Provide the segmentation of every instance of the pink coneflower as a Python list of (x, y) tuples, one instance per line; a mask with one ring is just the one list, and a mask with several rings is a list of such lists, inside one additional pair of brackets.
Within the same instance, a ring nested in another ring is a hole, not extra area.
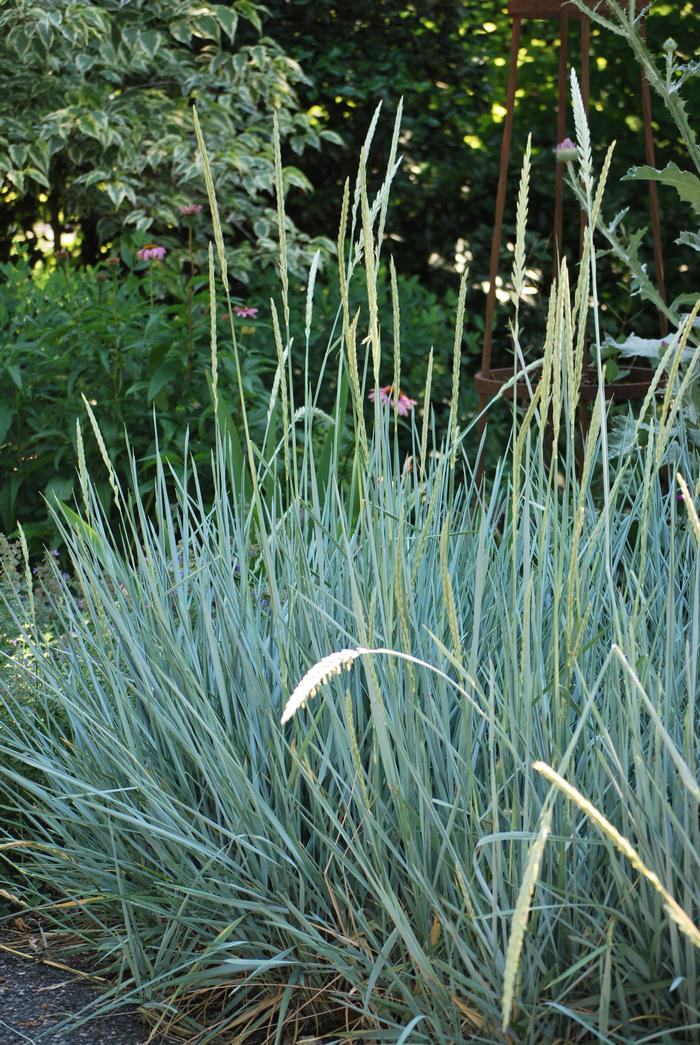
[(259, 311), (257, 307), (234, 305), (233, 310), (235, 315), (240, 318), (256, 318)]
[(105, 263), (107, 266), (114, 267), (120, 265), (120, 258), (116, 256), (111, 255), (105, 259)]
[(147, 243), (137, 251), (137, 257), (143, 261), (148, 261), (152, 260), (161, 261), (164, 259), (166, 252), (165, 248), (154, 243)]
[[(389, 405), (396, 410), (400, 416), (407, 416), (416, 405), (417, 401), (406, 396), (400, 388), (398, 391), (398, 396), (395, 396), (393, 385), (389, 385), (378, 389), (381, 402)], [(375, 400), (377, 389), (372, 389), (369, 393), (370, 400)]]
[(192, 216), (201, 213), (203, 208), (201, 204), (192, 203), (192, 204), (183, 205), (179, 207), (180, 213), (184, 216)]
[(557, 144), (554, 150), (556, 161), (560, 163), (566, 163), (575, 161), (578, 155), (578, 150), (576, 145), (571, 139), (567, 137)]

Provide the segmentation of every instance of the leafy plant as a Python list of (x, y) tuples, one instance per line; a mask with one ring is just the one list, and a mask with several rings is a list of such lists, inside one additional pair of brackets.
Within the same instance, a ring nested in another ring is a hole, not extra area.
[[(0, 333), (4, 346), (0, 369), (5, 378), (0, 387), (0, 523), (9, 534), (21, 518), (33, 553), (40, 553), (43, 542), (58, 540), (44, 499), (71, 503), (75, 492), (75, 422), (84, 415), (83, 395), (98, 414), (108, 452), (118, 474), (124, 478), (129, 466), (122, 432), (127, 428), (146, 494), (151, 486), (155, 448), (180, 468), (185, 450), (199, 462), (209, 459), (214, 415), (208, 383), (211, 366), (208, 276), (199, 273), (202, 219), (195, 215), (191, 250), (168, 250), (163, 264), (139, 260), (135, 244), (122, 243), (121, 251), (95, 267), (77, 267), (64, 258), (55, 270), (32, 272), (24, 261), (0, 266)], [(410, 393), (425, 385), (430, 349), (434, 351), (432, 383), (436, 430), (442, 433), (447, 423), (451, 383), (449, 351), (453, 337), (449, 317), (455, 296), (438, 299), (414, 278), (396, 277), (401, 303), (400, 326), (404, 332), (403, 381)], [(298, 277), (290, 276), (290, 361), (292, 384), (298, 402), (303, 400), (306, 380), (319, 381), (317, 407), (332, 412), (338, 389), (334, 370), (324, 362), (341, 301), (337, 266), (329, 263), (316, 277), (313, 299), (316, 322), (306, 338), (306, 286)], [(244, 388), (254, 440), (263, 440), (275, 355), (270, 304), (279, 279), (269, 267), (256, 272), (252, 281), (235, 296), (234, 319), (244, 361)], [(228, 310), (221, 304), (216, 311), (220, 368), (220, 404), (234, 429), (242, 428), (241, 411), (234, 392), (235, 378)], [(466, 336), (460, 415), (466, 421), (475, 411), (474, 393), (466, 377), (470, 353), (478, 350), (478, 324)], [(383, 268), (378, 281), (378, 307), (390, 349), (393, 323), (389, 272)], [(88, 464), (106, 507), (111, 497), (107, 475), (96, 445), (87, 445)], [(361, 270), (349, 290), (349, 308), (361, 311), (367, 297)], [(496, 456), (503, 427), (496, 422), (490, 435), (491, 455)], [(342, 332), (337, 328), (330, 351), (335, 360)]]
[[(56, 271), (33, 273), (25, 262), (0, 265), (0, 332), (4, 345), (0, 371), (4, 377), (0, 391), (0, 526), (10, 534), (20, 515), (34, 552), (46, 541), (56, 541), (56, 531), (48, 516), (46, 501), (72, 502), (75, 486), (76, 420), (85, 415), (85, 400), (101, 415), (104, 444), (120, 473), (128, 466), (124, 443), (125, 425), (140, 464), (143, 491), (147, 496), (153, 478), (156, 452), (180, 468), (186, 452), (201, 460), (208, 459), (214, 415), (208, 385), (210, 321), (208, 282), (171, 255), (161, 266), (142, 261), (125, 245), (121, 254), (94, 268), (76, 269), (64, 261)], [(245, 389), (254, 436), (264, 429), (267, 399), (264, 376), (271, 367), (264, 320), (239, 322), (241, 347), (246, 354)], [(214, 319), (221, 332), (221, 409), (228, 411), (232, 425), (240, 421), (240, 411), (230, 391), (233, 362), (223, 343), (231, 319), (221, 310)], [(105, 504), (111, 499), (108, 476), (97, 445), (86, 446), (89, 467)]]
[[(576, 0), (577, 5), (608, 31), (624, 39), (629, 46), (650, 86), (662, 101), (675, 126), (685, 151), (686, 161), (693, 170), (682, 169), (673, 161), (660, 170), (647, 165), (630, 167), (623, 180), (648, 182), (652, 181), (675, 189), (679, 200), (689, 205), (694, 218), (700, 217), (700, 152), (695, 131), (691, 124), (684, 92), (690, 80), (700, 72), (700, 63), (691, 60), (683, 61), (678, 54), (678, 44), (670, 38), (665, 41), (661, 61), (654, 57), (646, 44), (642, 26), (644, 14), (615, 0), (611, 0), (605, 16), (580, 0)], [(624, 233), (624, 221), (628, 212), (627, 207), (608, 221), (598, 210), (596, 226), (606, 242), (606, 250), (625, 266), (632, 278), (632, 293), (652, 303), (673, 329), (678, 329), (700, 297), (697, 292), (682, 293), (669, 303), (662, 296), (658, 286), (652, 281), (643, 252), (646, 228)], [(670, 338), (644, 338), (630, 331), (620, 341), (608, 335), (604, 348), (608, 359), (644, 357), (659, 363), (663, 358), (667, 364), (675, 356), (666, 352)], [(700, 440), (700, 386), (697, 379), (685, 385), (685, 417), (696, 440)], [(676, 244), (700, 252), (700, 229), (679, 232)], [(694, 356), (693, 348), (698, 344), (697, 330), (689, 331), (689, 346), (680, 362), (685, 363)], [(574, 174), (569, 182), (578, 199), (583, 202), (582, 187)], [(605, 163), (610, 162), (612, 148)]]

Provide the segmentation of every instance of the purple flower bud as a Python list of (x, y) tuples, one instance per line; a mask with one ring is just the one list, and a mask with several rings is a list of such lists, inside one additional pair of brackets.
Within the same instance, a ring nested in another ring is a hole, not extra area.
[(557, 144), (554, 151), (557, 163), (567, 163), (575, 161), (578, 155), (578, 150), (576, 145), (571, 139), (567, 137)]

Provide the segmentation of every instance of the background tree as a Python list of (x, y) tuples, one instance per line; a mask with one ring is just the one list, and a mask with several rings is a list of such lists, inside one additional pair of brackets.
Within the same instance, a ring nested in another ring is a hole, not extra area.
[[(294, 156), (335, 137), (299, 109), (296, 91), (305, 81), (299, 63), (268, 37), (262, 36), (261, 5), (247, 0), (216, 4), (170, 0), (7, 0), (0, 12), (0, 250), (8, 257), (12, 240), (24, 236), (36, 252), (36, 221), (47, 221), (57, 246), (64, 231), (78, 231), (83, 261), (95, 261), (101, 245), (128, 229), (159, 235), (179, 222), (179, 207), (203, 196), (203, 180), (195, 152), (190, 106), (196, 102), (211, 155), (228, 241), (234, 250), (236, 273), (243, 276), (255, 257), (264, 261), (274, 249), (273, 168), (270, 114), (277, 111), (282, 136)], [(292, 165), (285, 167), (286, 184), (309, 190), (309, 177)], [(292, 236), (292, 265), (299, 264), (309, 240)], [(238, 34), (242, 26), (249, 27), (244, 39)]]

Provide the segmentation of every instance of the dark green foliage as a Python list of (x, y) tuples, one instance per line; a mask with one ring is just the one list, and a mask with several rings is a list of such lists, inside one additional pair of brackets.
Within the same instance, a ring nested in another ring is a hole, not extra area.
[[(314, 160), (314, 207), (305, 209), (299, 201), (290, 201), (290, 210), (304, 229), (328, 229), (337, 212), (339, 192), (346, 177), (354, 177), (354, 164), (377, 102), (383, 103), (383, 116), (378, 132), (378, 156), (384, 155), (381, 144), (387, 145), (398, 100), (403, 95), (405, 115), (399, 148), (405, 165), (392, 196), (392, 248), (399, 269), (426, 277), (442, 272), (442, 286), (453, 265), (455, 241), (462, 235), (484, 255), (489, 231), (476, 229), (492, 206), (499, 129), (491, 117), (491, 105), (501, 100), (501, 72), (492, 61), (503, 52), (503, 32), (494, 35), (481, 28), (497, 7), (491, 0), (479, 5), (479, 18), (466, 14), (462, 3), (395, 4), (389, 0), (361, 0), (351, 5), (302, 1), (291, 5), (272, 1), (266, 29), (278, 41), (285, 41), (309, 73), (310, 83), (300, 88), (302, 101), (343, 137), (343, 146), (328, 146)], [(474, 148), (465, 143), (464, 135), (479, 135), (483, 145)], [(379, 171), (377, 159), (369, 168), (370, 175)]]
[[(125, 464), (124, 431), (126, 426), (139, 459), (149, 477), (156, 444), (156, 426), (152, 412), (156, 408), (158, 440), (162, 454), (171, 462), (180, 464), (189, 426), (193, 438), (189, 451), (199, 458), (208, 456), (212, 427), (212, 409), (207, 380), (209, 352), (209, 300), (204, 277), (184, 278), (175, 261), (150, 269), (125, 248), (120, 264), (75, 270), (66, 263), (50, 274), (32, 276), (25, 263), (0, 267), (0, 334), (4, 344), (0, 401), (0, 528), (10, 533), (20, 517), (28, 536), (40, 543), (52, 535), (44, 498), (71, 501), (74, 492), (76, 420), (86, 423), (85, 396), (98, 418), (106, 445), (118, 468)], [(262, 376), (275, 358), (252, 344), (248, 326), (239, 333), (246, 355), (245, 388), (255, 432), (266, 416), (266, 388)], [(87, 445), (88, 465), (106, 502), (110, 496), (105, 468), (95, 445)], [(223, 346), (219, 363), (222, 403), (228, 404), (227, 386), (232, 384), (232, 361)], [(229, 319), (220, 314), (221, 341)]]
[[(95, 267), (77, 268), (65, 259), (55, 271), (31, 273), (26, 263), (0, 265), (0, 335), (3, 345), (0, 390), (0, 531), (11, 533), (20, 519), (34, 552), (57, 538), (44, 499), (72, 502), (76, 492), (76, 420), (88, 425), (83, 395), (92, 406), (112, 461), (122, 477), (128, 466), (124, 435), (126, 429), (141, 469), (142, 491), (147, 492), (152, 481), (156, 437), (162, 455), (179, 469), (185, 448), (200, 463), (210, 455), (214, 416), (210, 391), (209, 298), (207, 277), (196, 269), (192, 277), (188, 256), (172, 251), (157, 265), (138, 261), (132, 248), (124, 246), (121, 255)], [(422, 286), (416, 277), (398, 278), (402, 340), (402, 386), (408, 395), (421, 401), (431, 346), (436, 354), (431, 395), (438, 432), (444, 432), (449, 409), (454, 293), (439, 297)], [(256, 272), (255, 281), (236, 302), (258, 308), (257, 318), (236, 319), (236, 331), (243, 362), (244, 390), (253, 440), (262, 443), (276, 359), (269, 300), (279, 294), (273, 269)], [(330, 356), (317, 404), (331, 412), (335, 403), (338, 342), (331, 337), (340, 301), (337, 269), (331, 265), (317, 277), (314, 296), (314, 324), (309, 345), (309, 374), (315, 387), (330, 344)], [(241, 413), (236, 397), (229, 319), (221, 302), (217, 310), (219, 353), (219, 400), (235, 429), (240, 429)], [(305, 282), (293, 277), (290, 286), (293, 343), (292, 370), (296, 402), (304, 401)], [(461, 421), (466, 422), (475, 412), (475, 398), (468, 375), (479, 347), (478, 316), (464, 340)], [(391, 384), (392, 308), (388, 274), (383, 271), (377, 289), (387, 360), (381, 383)], [(106, 507), (111, 497), (106, 469), (94, 440), (85, 439), (87, 462)], [(351, 286), (351, 310), (365, 305), (363, 272)]]

